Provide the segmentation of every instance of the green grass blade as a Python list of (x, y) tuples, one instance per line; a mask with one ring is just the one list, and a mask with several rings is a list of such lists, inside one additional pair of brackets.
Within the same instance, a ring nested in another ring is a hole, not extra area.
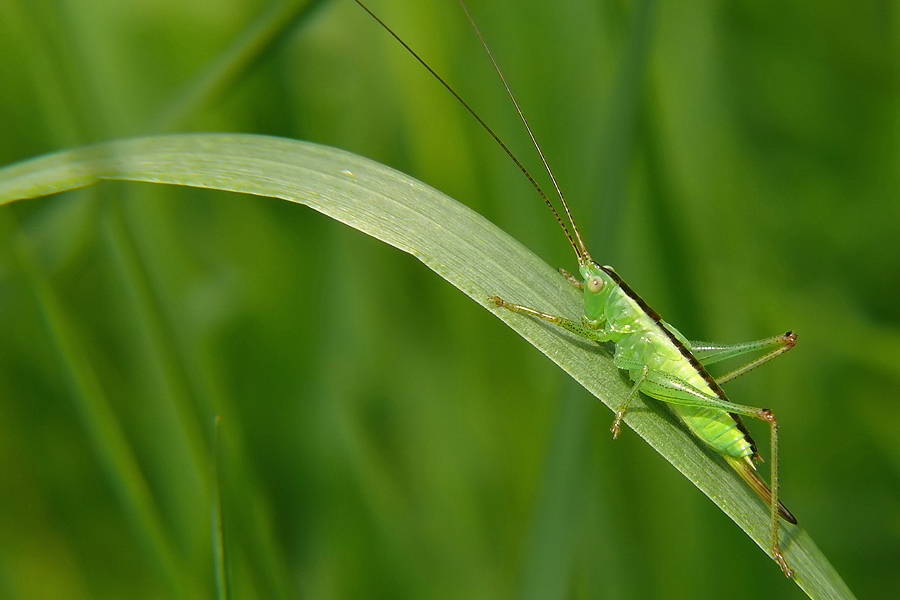
[[(0, 169), (0, 204), (80, 187), (106, 179), (165, 183), (219, 189), (280, 198), (308, 206), (417, 257), (431, 269), (500, 318), (609, 406), (621, 403), (631, 386), (615, 367), (607, 350), (530, 319), (493, 308), (485, 299), (493, 293), (558, 314), (580, 315), (579, 294), (533, 253), (473, 211), (420, 182), (384, 166), (340, 150), (281, 138), (236, 134), (190, 134), (115, 141), (47, 155)], [(768, 510), (720, 459), (700, 446), (665, 407), (638, 400), (633, 403), (626, 423), (718, 505), (761, 547), (767, 547)], [(795, 581), (812, 598), (850, 598), (854, 597), (803, 529), (784, 525), (783, 549), (796, 574)]]
[[(96, 365), (88, 358), (91, 354), (83, 342), (84, 338), (78, 324), (73, 321), (67, 313), (63, 303), (41, 269), (27, 240), (22, 236), (16, 245), (18, 259), (25, 277), (42, 308), (43, 317), (56, 343), (56, 349), (69, 371), (58, 375), (67, 378), (73, 393), (74, 405), (94, 450), (133, 526), (147, 554), (155, 564), (172, 598), (188, 598), (188, 582), (179, 564), (178, 552), (154, 497), (153, 492), (140, 466), (140, 462), (116, 414), (109, 396), (105, 391)], [(10, 233), (15, 219), (7, 212), (0, 220), (0, 235)]]
[(235, 38), (198, 76), (194, 77), (186, 88), (177, 94), (147, 128), (154, 132), (176, 130), (195, 111), (209, 104), (228, 90), (268, 53), (282, 43), (297, 26), (313, 14), (316, 8), (323, 4), (323, 0), (288, 0), (274, 4)]
[(214, 575), (217, 600), (231, 600), (228, 558), (225, 536), (225, 528), (222, 507), (222, 497), (219, 473), (220, 473), (221, 448), (220, 443), (220, 417), (216, 416), (214, 426), (211, 473), (212, 487), (211, 514), (211, 525), (213, 537), (213, 553)]

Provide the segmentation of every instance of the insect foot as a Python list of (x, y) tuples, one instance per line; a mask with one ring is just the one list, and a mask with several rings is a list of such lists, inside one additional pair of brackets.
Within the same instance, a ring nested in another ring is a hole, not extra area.
[(613, 435), (613, 439), (617, 439), (620, 432), (620, 425), (625, 413), (622, 411), (617, 411), (615, 417), (614, 421), (610, 429)]
[(776, 549), (773, 553), (773, 558), (778, 564), (784, 573), (787, 578), (792, 578), (795, 572), (790, 568), (785, 559), (783, 555), (780, 551)]

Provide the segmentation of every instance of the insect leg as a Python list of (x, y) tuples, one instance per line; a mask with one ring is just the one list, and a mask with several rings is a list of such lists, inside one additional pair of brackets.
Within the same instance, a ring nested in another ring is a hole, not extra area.
[(722, 345), (705, 342), (691, 342), (691, 350), (695, 357), (705, 366), (755, 351), (773, 349), (750, 362), (716, 379), (717, 383), (721, 385), (788, 351), (796, 344), (797, 336), (792, 330), (783, 334), (760, 340), (740, 344)]
[(498, 307), (505, 308), (513, 312), (524, 314), (550, 322), (567, 330), (581, 337), (599, 342), (605, 342), (610, 340), (609, 335), (605, 330), (599, 329), (594, 329), (587, 327), (581, 323), (559, 316), (543, 312), (533, 308), (522, 305), (509, 302), (497, 296), (491, 296), (487, 299)]
[(615, 418), (610, 430), (613, 434), (613, 438), (616, 439), (620, 432), (620, 424), (626, 413), (628, 405), (640, 390), (649, 373), (649, 368), (646, 364), (641, 369), (641, 375), (636, 381), (631, 391), (623, 403), (615, 413)]
[[(705, 393), (683, 380), (664, 372), (650, 369), (642, 378), (641, 390), (653, 397), (669, 403), (708, 408), (715, 408), (739, 415), (757, 418), (767, 422), (770, 428), (770, 528), (772, 558), (778, 563), (786, 576), (790, 577), (794, 574), (781, 552), (778, 533), (779, 527), (779, 504), (778, 494), (779, 490), (778, 467), (778, 423), (770, 409), (752, 407), (733, 403)], [(623, 369), (647, 368), (636, 361), (620, 360)]]
[(575, 287), (580, 290), (584, 290), (584, 282), (579, 279), (571, 274), (563, 268), (559, 268), (558, 270), (562, 276), (566, 279), (566, 281)]

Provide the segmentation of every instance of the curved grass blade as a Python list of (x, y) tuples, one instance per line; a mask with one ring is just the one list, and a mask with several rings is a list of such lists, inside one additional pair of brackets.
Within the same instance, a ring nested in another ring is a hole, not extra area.
[[(486, 298), (494, 294), (541, 307), (556, 314), (581, 314), (580, 296), (558, 273), (519, 243), (472, 210), (420, 182), (378, 163), (337, 149), (281, 138), (243, 134), (181, 134), (108, 142), (43, 156), (0, 169), (0, 204), (86, 186), (102, 180), (126, 180), (184, 185), (270, 196), (301, 203), (417, 257), (431, 269), (508, 324), (608, 406), (619, 405), (632, 386), (618, 373), (607, 350), (493, 306)], [(720, 458), (703, 449), (666, 408), (637, 399), (625, 422), (708, 496), (764, 550), (768, 545), (768, 510)], [(812, 598), (825, 600), (854, 597), (802, 527), (784, 526), (784, 553), (796, 571), (795, 582)]]

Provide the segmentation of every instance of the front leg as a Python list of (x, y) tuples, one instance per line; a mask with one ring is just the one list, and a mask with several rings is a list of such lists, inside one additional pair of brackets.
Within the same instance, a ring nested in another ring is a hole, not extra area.
[(571, 274), (563, 268), (559, 268), (558, 271), (566, 280), (569, 283), (574, 287), (580, 290), (584, 290), (584, 282), (579, 279)]
[(524, 314), (550, 322), (571, 332), (581, 337), (598, 342), (606, 342), (610, 340), (608, 332), (602, 329), (593, 329), (581, 323), (559, 316), (543, 312), (533, 308), (522, 305), (509, 302), (497, 296), (491, 296), (487, 299), (494, 303), (497, 307), (501, 307), (517, 313)]

